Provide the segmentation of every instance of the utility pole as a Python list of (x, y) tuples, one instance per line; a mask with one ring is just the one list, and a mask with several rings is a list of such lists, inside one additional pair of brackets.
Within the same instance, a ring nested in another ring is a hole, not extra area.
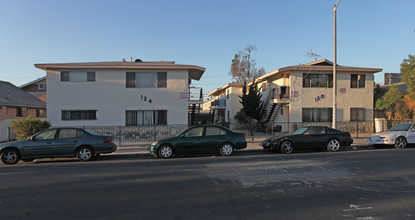
[(332, 117), (333, 115), (332, 122), (332, 126), (335, 130), (336, 128), (336, 120), (337, 101), (336, 103), (337, 95), (337, 40), (336, 31), (337, 27), (336, 22), (336, 16), (337, 8), (341, 0), (338, 0), (338, 3), (335, 5), (333, 10), (334, 14), (334, 56), (333, 75), (333, 104)]

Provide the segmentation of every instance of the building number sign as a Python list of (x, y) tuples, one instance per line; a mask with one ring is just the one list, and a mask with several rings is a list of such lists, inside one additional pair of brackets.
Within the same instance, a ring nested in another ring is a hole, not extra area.
[(149, 102), (151, 104), (152, 103), (152, 99), (144, 95), (139, 95), (141, 96), (141, 100), (147, 102)]

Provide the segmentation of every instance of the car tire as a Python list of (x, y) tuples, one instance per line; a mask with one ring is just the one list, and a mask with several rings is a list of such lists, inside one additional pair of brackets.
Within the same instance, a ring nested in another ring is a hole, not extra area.
[(1, 159), (4, 164), (11, 165), (16, 164), (20, 159), (20, 155), (18, 150), (14, 149), (6, 149), (1, 155)]
[(220, 148), (220, 154), (223, 156), (228, 156), (232, 155), (233, 151), (234, 153), (234, 148), (232, 144), (228, 143), (225, 143), (221, 145)]
[(162, 158), (171, 158), (173, 155), (173, 148), (169, 145), (165, 144), (160, 147), (158, 152), (158, 156)]
[(339, 151), (340, 147), (340, 142), (336, 139), (330, 139), (327, 144), (327, 150), (330, 152), (335, 152)]
[(293, 143), (290, 141), (286, 141), (282, 142), (282, 143), (280, 147), (280, 152), (286, 154), (291, 154), (293, 150)]
[(95, 155), (93, 149), (91, 147), (83, 146), (78, 149), (76, 154), (77, 158), (81, 161), (88, 161), (93, 160)]
[(396, 138), (394, 146), (397, 149), (402, 149), (406, 147), (407, 146), (407, 142), (405, 138), (406, 137), (400, 137)]

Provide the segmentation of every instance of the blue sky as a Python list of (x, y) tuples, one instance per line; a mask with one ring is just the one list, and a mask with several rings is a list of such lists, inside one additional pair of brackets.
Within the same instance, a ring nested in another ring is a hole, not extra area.
[[(98, 1), (78, 0), (36, 0), (0, 0), (0, 80), (8, 81), (18, 86), (43, 76), (45, 72), (34, 67), (34, 63), (78, 62), (119, 61), (123, 58), (139, 58), (145, 61), (176, 61), (176, 63), (198, 65), (207, 69), (200, 81), (193, 82), (195, 86), (203, 87), (205, 94), (232, 81), (229, 75), (230, 64), (234, 54), (248, 45), (255, 45), (258, 50), (253, 53), (258, 67), (264, 67), (267, 72), (286, 66), (315, 61), (305, 54), (311, 50), (329, 60), (333, 60), (333, 7), (338, 0), (313, 0), (233, 1), (220, 0), (200, 1), (188, 1), (184, 0), (164, 1), (159, 0), (145, 1), (102, 0)], [(375, 81), (382, 84), (384, 72), (399, 72), (401, 62), (411, 54), (415, 54), (415, 0), (342, 0), (337, 11), (338, 37), (338, 65), (383, 68), (384, 71), (375, 75)]]

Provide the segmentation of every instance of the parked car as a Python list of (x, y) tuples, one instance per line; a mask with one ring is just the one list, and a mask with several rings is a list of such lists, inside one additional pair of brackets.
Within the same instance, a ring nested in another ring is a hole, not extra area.
[(339, 150), (343, 146), (348, 146), (352, 144), (353, 140), (349, 132), (343, 132), (329, 127), (323, 126), (310, 126), (301, 128), (295, 131), (290, 135), (277, 136), (269, 138), (261, 142), (260, 145), (265, 149), (269, 149), (275, 152), (279, 152), (287, 154), (291, 153), (295, 150), (304, 150), (308, 149), (323, 150), (327, 149), (328, 151), (335, 152)]
[(388, 130), (389, 131), (378, 133), (369, 137), (367, 143), (370, 144), (377, 146), (389, 145), (399, 149), (405, 148), (408, 144), (412, 144), (415, 143), (415, 123), (403, 123), (405, 124), (400, 124), (393, 127)]
[(149, 148), (150, 153), (155, 157), (168, 158), (178, 154), (209, 153), (219, 153), (224, 156), (229, 156), (237, 149), (242, 149), (247, 147), (247, 143), (245, 139), (245, 134), (235, 132), (225, 127), (213, 125), (199, 125), (188, 128), (174, 137), (153, 142)]
[(76, 156), (79, 160), (84, 161), (92, 160), (96, 156), (100, 154), (115, 152), (117, 146), (114, 144), (109, 136), (100, 136), (86, 129), (74, 128), (53, 128), (44, 130), (32, 136), (26, 140), (11, 142), (0, 144), (1, 161), (6, 164), (16, 164), (20, 159), (27, 162), (39, 158), (70, 157)]

